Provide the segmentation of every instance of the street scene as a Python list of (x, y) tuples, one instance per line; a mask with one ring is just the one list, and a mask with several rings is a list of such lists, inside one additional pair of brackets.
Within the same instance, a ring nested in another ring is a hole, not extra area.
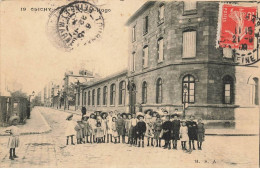
[[(65, 128), (66, 116), (70, 114), (63, 111), (41, 107), (37, 107), (33, 109), (31, 118), (32, 119), (36, 128), (39, 123), (43, 129), (34, 133), (20, 136), (21, 145), (17, 150), (18, 158), (12, 161), (9, 158), (9, 149), (7, 148), (8, 136), (1, 136), (0, 139), (1, 144), (0, 161), (0, 166), (3, 167), (86, 167), (132, 167), (133, 165), (136, 167), (218, 167), (257, 167), (259, 159), (254, 157), (258, 155), (258, 136), (206, 136), (202, 151), (195, 150), (190, 153), (184, 152), (182, 151), (180, 142), (178, 142), (178, 150), (170, 150), (161, 148), (149, 147), (145, 146), (144, 148), (132, 147), (126, 144), (100, 143), (102, 144), (79, 144), (66, 146)], [(75, 119), (80, 117), (80, 115), (75, 115)], [(48, 125), (52, 128), (50, 132), (47, 125)], [(45, 126), (44, 122), (44, 118), (47, 122)], [(103, 164), (105, 160), (107, 164)], [(39, 116), (42, 115), (43, 119)], [(239, 156), (245, 156), (242, 158)], [(27, 131), (22, 128), (22, 130)]]
[(259, 167), (259, 95), (260, 59), (259, 55), (260, 33), (260, 4), (256, 2), (238, 1), (227, 2), (207, 1), (154, 1), (140, 0), (132, 1), (116, 0), (112, 2), (108, 0), (66, 1), (37, 1), (26, 2), (0, 1), (1, 23), (7, 23), (0, 26), (1, 43), (0, 52), (0, 168), (224, 168), (250, 168)]

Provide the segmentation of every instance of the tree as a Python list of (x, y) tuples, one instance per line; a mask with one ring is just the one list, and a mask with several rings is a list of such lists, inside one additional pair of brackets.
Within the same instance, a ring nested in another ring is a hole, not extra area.
[(22, 97), (28, 99), (28, 98), (27, 94), (21, 91), (22, 90), (16, 90), (18, 91), (11, 92), (11, 97), (15, 98), (20, 97)]

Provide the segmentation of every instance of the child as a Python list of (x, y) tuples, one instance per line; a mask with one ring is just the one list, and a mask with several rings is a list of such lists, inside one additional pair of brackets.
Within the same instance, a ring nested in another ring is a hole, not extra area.
[(117, 121), (116, 117), (113, 117), (112, 120), (111, 126), (112, 134), (113, 138), (114, 136), (114, 142), (116, 145), (118, 136), (117, 128), (117, 124), (116, 119)]
[(89, 117), (85, 116), (83, 116), (83, 119), (82, 124), (84, 125), (83, 134), (84, 141), (87, 143), (89, 143), (88, 139), (89, 133), (89, 126), (87, 120), (88, 122)]
[(109, 143), (109, 139), (111, 143), (112, 141), (112, 123), (113, 111), (110, 111), (109, 114), (106, 119), (107, 119), (107, 143)]
[(19, 117), (17, 116), (12, 116), (9, 120), (9, 121), (12, 126), (8, 128), (5, 132), (8, 133), (10, 133), (10, 136), (8, 142), (8, 147), (10, 150), (9, 149), (10, 154), (9, 159), (14, 160), (14, 158), (18, 158), (18, 157), (15, 153), (15, 148), (17, 148), (18, 147), (20, 142), (19, 137), (20, 134), (18, 128), (15, 126), (19, 123), (18, 122)]
[(153, 129), (152, 116), (151, 118), (150, 114), (147, 114), (145, 115), (146, 129), (147, 127), (145, 135), (147, 138), (147, 146), (149, 146), (150, 138), (151, 140), (151, 146), (153, 146), (153, 139), (154, 135), (153, 133)]
[(83, 129), (81, 125), (81, 121), (79, 121), (81, 120), (77, 121), (77, 123), (74, 129), (75, 129), (76, 133), (77, 144), (82, 144), (83, 134), (82, 128)]
[(89, 120), (88, 118), (89, 131), (90, 135), (89, 133), (90, 139), (90, 143), (92, 143), (92, 139), (94, 144), (95, 140), (95, 137), (94, 130), (96, 126), (96, 122), (97, 123), (95, 119), (95, 115), (93, 112), (90, 116)]
[[(106, 120), (107, 116), (107, 114), (108, 113), (104, 112), (102, 114), (101, 112), (102, 120), (101, 124), (103, 131), (104, 135), (103, 136), (103, 143), (105, 143), (107, 132), (108, 127), (107, 122), (107, 118)], [(107, 138), (108, 140), (108, 137)]]
[(104, 132), (101, 126), (101, 122), (99, 121), (98, 120), (97, 125), (95, 129), (96, 135), (97, 143), (101, 143), (103, 140)]
[(128, 138), (127, 143), (125, 144), (130, 144), (131, 135), (129, 134), (131, 126), (131, 122), (132, 116), (131, 114), (127, 114), (127, 119), (125, 119), (125, 136), (129, 137)]
[(120, 114), (118, 114), (117, 125), (118, 134), (119, 138), (118, 136), (119, 140), (119, 144), (120, 142), (120, 136), (122, 139), (122, 143), (126, 143), (124, 141), (124, 134), (125, 124), (124, 120)]
[(202, 148), (202, 143), (204, 140), (205, 134), (205, 130), (203, 122), (202, 124), (202, 119), (200, 119), (202, 118), (198, 119), (197, 132), (197, 140), (198, 150), (202, 150), (202, 149), (201, 146)]
[(156, 116), (156, 121), (155, 121), (153, 126), (154, 132), (154, 138), (156, 141), (156, 147), (159, 147), (157, 146), (161, 147), (161, 142), (160, 135), (162, 128), (162, 122), (160, 118), (160, 116), (158, 116), (157, 118)]
[(67, 138), (66, 146), (67, 144), (68, 146), (69, 141), (69, 137), (71, 137), (71, 145), (75, 145), (73, 142), (73, 135), (74, 137), (76, 133), (75, 130), (76, 123), (72, 120), (73, 116), (73, 114), (69, 115), (66, 119), (67, 121), (67, 125), (65, 135)]
[(171, 144), (170, 142), (171, 138), (172, 122), (170, 120), (170, 116), (168, 115), (165, 116), (166, 120), (162, 125), (163, 132), (162, 139), (166, 140), (165, 141), (164, 149), (171, 149)]
[(194, 120), (194, 116), (192, 114), (190, 117), (190, 121), (187, 121), (188, 132), (189, 140), (189, 148), (191, 151), (191, 143), (193, 147), (193, 150), (196, 150), (194, 144), (194, 140), (197, 140), (197, 124)]
[(179, 115), (177, 114), (173, 114), (172, 129), (172, 138), (171, 136), (173, 143), (173, 149), (176, 149), (177, 151), (177, 142), (180, 138), (179, 139), (180, 129), (180, 120), (178, 120)]
[(137, 141), (136, 130), (137, 120), (135, 112), (132, 116), (132, 118), (130, 122), (131, 127), (130, 125), (129, 135), (131, 136), (130, 140), (130, 144), (131, 146), (133, 145), (137, 145)]
[(146, 123), (144, 121), (144, 116), (142, 115), (138, 115), (137, 118), (139, 121), (137, 123), (136, 128), (136, 132), (138, 140), (138, 147), (140, 147), (140, 144), (142, 140), (142, 146), (144, 149), (144, 135), (146, 131)]
[(186, 142), (189, 141), (188, 133), (188, 129), (186, 125), (186, 122), (184, 121), (183, 120), (180, 128), (180, 136), (182, 148), (182, 150), (187, 150), (186, 147)]

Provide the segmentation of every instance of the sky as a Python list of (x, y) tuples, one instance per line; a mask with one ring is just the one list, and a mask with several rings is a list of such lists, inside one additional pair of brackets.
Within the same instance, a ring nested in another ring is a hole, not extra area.
[[(135, 1), (135, 4), (129, 0), (119, 1), (121, 0), (96, 0), (91, 2), (101, 6), (101, 8), (112, 9), (110, 13), (103, 13), (105, 27), (101, 38), (93, 43), (73, 50), (69, 52), (55, 46), (51, 41), (50, 35), (46, 34), (47, 23), (50, 11), (35, 11), (36, 8), (50, 8), (54, 9), (60, 6), (68, 4), (73, 1), (55, 1), (51, 0), (47, 1), (33, 0), (20, 1), (16, 0), (0, 1), (1, 9), (0, 21), (1, 41), (0, 51), (1, 63), (1, 83), (4, 77), (8, 82), (15, 82), (21, 85), (23, 91), (29, 94), (33, 91), (37, 92), (41, 91), (48, 82), (53, 79), (62, 80), (64, 73), (67, 69), (71, 69), (82, 61), (86, 61), (86, 65), (89, 70), (93, 70), (102, 76), (106, 76), (122, 70), (127, 67), (128, 51), (128, 29), (125, 25), (128, 18), (140, 7), (144, 4), (144, 0)], [(21, 8), (26, 8), (26, 11), (22, 11)]]

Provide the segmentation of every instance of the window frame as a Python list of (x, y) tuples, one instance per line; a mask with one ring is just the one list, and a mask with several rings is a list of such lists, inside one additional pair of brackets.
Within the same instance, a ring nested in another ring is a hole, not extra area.
[[(112, 85), (111, 83), (110, 90), (110, 106), (115, 106), (116, 94), (116, 86), (114, 82)], [(114, 90), (113, 88), (114, 86)]]
[[(149, 47), (150, 46), (146, 45), (143, 47), (142, 54), (142, 66), (143, 68), (147, 68), (148, 67), (149, 59)], [(147, 57), (145, 56), (146, 52), (145, 54), (146, 51), (146, 47), (147, 49)]]
[[(188, 1), (184, 1), (183, 4), (183, 15), (192, 15), (197, 14), (198, 4), (197, 0), (195, 3), (195, 8), (193, 9), (185, 9), (185, 5), (186, 7), (185, 2), (186, 2)], [(190, 3), (193, 2), (194, 4), (194, 1), (189, 1)]]
[[(189, 74), (188, 74), (184, 76), (182, 80), (182, 104), (186, 103), (190, 104), (194, 104), (196, 101), (195, 94), (196, 96), (195, 89), (196, 86), (195, 81), (195, 77), (193, 75)], [(185, 103), (184, 100), (184, 84), (188, 84), (187, 87), (187, 95), (186, 95), (188, 99), (188, 101), (185, 100)], [(190, 87), (191, 84), (193, 84), (193, 89), (192, 89), (194, 93), (192, 94), (194, 95), (190, 95), (191, 88), (190, 90), (191, 85)], [(190, 96), (193, 96), (193, 103), (190, 99)], [(188, 81), (185, 81), (185, 78), (188, 77)], [(193, 78), (193, 81), (191, 81), (191, 78)]]
[(100, 102), (101, 92), (101, 88), (98, 88), (97, 91), (97, 106), (100, 106)]
[(126, 83), (124, 80), (120, 82), (119, 85), (119, 103), (117, 104), (121, 105), (125, 105), (126, 90)]
[(107, 86), (104, 86), (103, 89), (103, 101), (102, 102), (103, 106), (107, 106), (107, 102), (108, 90)]
[[(193, 29), (187, 29), (189, 30), (184, 30), (182, 33), (182, 59), (185, 59), (196, 58), (197, 54), (197, 30)], [(195, 32), (195, 44), (194, 42), (195, 46), (195, 54), (194, 56), (190, 55), (192, 56), (184, 56), (184, 48), (186, 47), (185, 44), (184, 39), (184, 35), (187, 33), (192, 33), (190, 32)]]
[[(234, 104), (234, 79), (229, 75), (225, 75), (222, 79), (222, 86), (223, 84), (222, 88), (223, 94), (222, 93), (223, 104)], [(230, 85), (230, 89), (229, 91), (230, 95), (228, 96), (226, 96), (226, 85)], [(229, 97), (230, 99), (230, 101), (228, 102), (226, 101), (226, 97)]]
[(135, 24), (132, 28), (132, 42), (135, 42), (136, 40), (136, 26)]
[(92, 92), (92, 106), (95, 106), (95, 89), (93, 89)]
[[(165, 38), (161, 37), (157, 40), (157, 63), (160, 63), (164, 61), (164, 39)], [(162, 48), (162, 58), (160, 58), (160, 44), (161, 40), (163, 44), (162, 46), (163, 50)]]
[(135, 72), (135, 64), (136, 52), (132, 52), (130, 62), (130, 70), (131, 72)]
[(143, 81), (142, 86), (142, 104), (147, 104), (147, 82), (145, 81)]
[[(158, 11), (158, 26), (164, 23), (165, 17), (165, 4), (163, 3), (161, 4), (160, 5)], [(163, 16), (161, 19), (161, 13), (163, 11)], [(163, 6), (163, 10), (161, 10), (161, 9)]]
[(143, 19), (143, 35), (146, 35), (149, 31), (149, 18), (147, 14)]
[(91, 104), (91, 94), (89, 93), (91, 93), (89, 89), (88, 94), (88, 106), (92, 105)]
[(156, 80), (156, 104), (162, 104), (163, 100), (163, 95), (162, 94), (163, 90), (162, 89), (162, 83), (163, 85), (162, 80), (163, 79), (159, 78)]

